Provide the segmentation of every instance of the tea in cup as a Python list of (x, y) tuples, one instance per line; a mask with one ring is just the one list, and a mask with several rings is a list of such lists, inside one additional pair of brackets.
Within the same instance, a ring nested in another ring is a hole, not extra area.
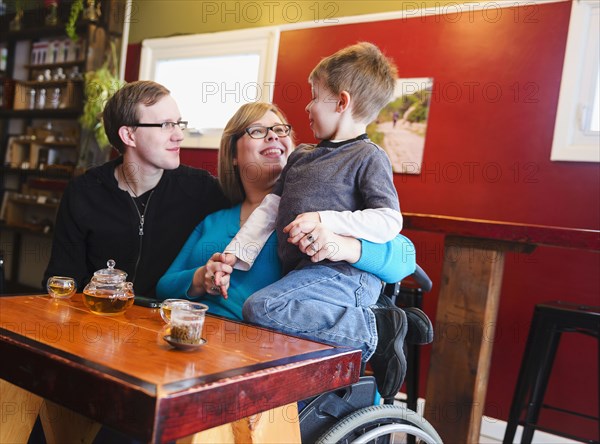
[(183, 299), (167, 299), (161, 302), (160, 310), (160, 314), (163, 320), (168, 324), (169, 324), (171, 320), (171, 315), (173, 305), (181, 304), (186, 305), (192, 303), (191, 301)]
[(173, 304), (171, 308), (171, 313), (170, 322), (171, 328), (170, 335), (171, 339), (180, 343), (198, 345), (204, 342), (202, 335), (206, 312), (209, 308), (204, 304), (187, 301), (187, 304)]
[(50, 296), (57, 299), (67, 299), (71, 297), (76, 291), (76, 287), (74, 279), (70, 277), (58, 276), (53, 276), (48, 279), (47, 284), (47, 290)]

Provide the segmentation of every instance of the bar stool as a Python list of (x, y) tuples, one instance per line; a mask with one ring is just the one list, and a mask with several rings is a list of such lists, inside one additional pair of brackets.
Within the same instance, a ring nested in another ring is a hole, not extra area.
[[(589, 335), (600, 339), (600, 307), (584, 306), (558, 301), (554, 301), (536, 305), (514, 395), (512, 402), (503, 444), (512, 444), (518, 424), (524, 426), (521, 443), (531, 443), (535, 430), (538, 429), (578, 441), (593, 443), (598, 443), (600, 438), (600, 418), (593, 417), (564, 409), (542, 404), (554, 360), (562, 333), (575, 332)], [(596, 421), (599, 428), (598, 439), (581, 438), (559, 431), (538, 426), (537, 422), (542, 408), (552, 409)], [(520, 420), (521, 414), (525, 409), (525, 420)], [(599, 342), (599, 359), (600, 357), (600, 340)]]

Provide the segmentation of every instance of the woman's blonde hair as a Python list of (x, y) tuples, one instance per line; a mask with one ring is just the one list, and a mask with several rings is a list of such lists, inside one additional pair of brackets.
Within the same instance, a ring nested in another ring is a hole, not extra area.
[[(284, 114), (276, 105), (264, 102), (252, 102), (241, 106), (228, 122), (223, 132), (221, 139), (218, 160), (218, 177), (225, 195), (230, 201), (232, 205), (242, 202), (245, 198), (245, 193), (237, 165), (234, 165), (234, 160), (237, 156), (237, 141), (245, 134), (245, 130), (254, 122), (261, 119), (269, 110), (278, 116), (282, 123), (287, 124), (287, 120)], [(292, 132), (289, 137), (293, 137)]]

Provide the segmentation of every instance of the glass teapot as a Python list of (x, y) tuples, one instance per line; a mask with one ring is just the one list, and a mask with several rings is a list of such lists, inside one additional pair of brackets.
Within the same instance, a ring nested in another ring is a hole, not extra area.
[(130, 282), (126, 282), (127, 273), (121, 270), (114, 268), (116, 263), (111, 258), (107, 263), (108, 268), (99, 270), (95, 272), (91, 280), (83, 291), (83, 301), (85, 306), (93, 313), (103, 315), (116, 315), (122, 313), (134, 303), (134, 297), (133, 284)]

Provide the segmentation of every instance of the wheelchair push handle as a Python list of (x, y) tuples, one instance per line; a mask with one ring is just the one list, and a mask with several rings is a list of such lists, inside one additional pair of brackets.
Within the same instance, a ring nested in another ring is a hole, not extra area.
[(425, 271), (416, 263), (416, 268), (414, 273), (411, 276), (421, 289), (424, 292), (429, 292), (432, 288), (433, 285), (431, 280)]

